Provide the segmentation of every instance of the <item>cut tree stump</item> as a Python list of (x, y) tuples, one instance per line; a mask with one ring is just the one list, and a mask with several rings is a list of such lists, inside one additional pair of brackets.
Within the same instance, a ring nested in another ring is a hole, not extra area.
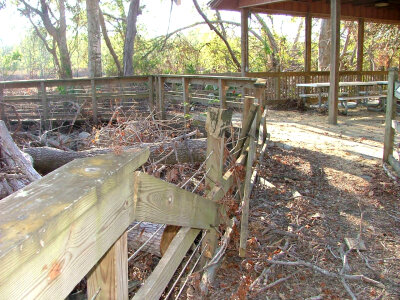
[(4, 122), (0, 120), (0, 199), (1, 199), (17, 191), (23, 187), (42, 177), (33, 167), (32, 164), (27, 155), (22, 152), (14, 142)]
[[(124, 148), (118, 151), (122, 151), (134, 148), (145, 147), (150, 147), (150, 161), (159, 161), (175, 148), (176, 148), (176, 155), (174, 152), (159, 163), (168, 164), (185, 163), (192, 162), (201, 162), (205, 160), (206, 156), (206, 139), (191, 139), (186, 142), (158, 143), (144, 143), (139, 146), (129, 147)], [(65, 151), (48, 147), (39, 147), (35, 148), (28, 148), (23, 151), (29, 154), (33, 159), (33, 163), (36, 170), (44, 174), (48, 173), (75, 159), (93, 156), (112, 152), (116, 152), (116, 150), (111, 148), (80, 151)]]

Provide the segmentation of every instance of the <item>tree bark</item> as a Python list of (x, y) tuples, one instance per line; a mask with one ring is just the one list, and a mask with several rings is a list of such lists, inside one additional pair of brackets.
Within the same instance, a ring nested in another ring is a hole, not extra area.
[[(205, 160), (206, 154), (206, 139), (191, 139), (186, 142), (168, 143), (144, 143), (139, 146), (131, 147), (127, 147), (124, 149), (129, 149), (141, 147), (150, 147), (150, 161), (155, 162), (163, 158), (168, 154), (176, 147), (176, 153), (173, 153), (159, 163), (170, 164), (196, 162), (201, 162)], [(35, 148), (28, 148), (23, 151), (30, 155), (33, 159), (35, 169), (44, 174), (46, 174), (75, 159), (87, 157), (114, 152), (115, 150), (110, 148), (81, 151), (76, 152), (72, 151), (65, 151), (48, 147), (39, 147)]]
[(4, 122), (0, 120), (0, 186), (0, 199), (1, 199), (18, 190), (41, 177), (39, 173), (33, 168), (30, 161), (18, 147), (14, 142)]
[(100, 17), (99, 0), (86, 0), (87, 23), (88, 27), (88, 61), (89, 73), (91, 77), (102, 77), (101, 49), (101, 44), (100, 21)]
[(124, 44), (123, 61), (124, 75), (127, 76), (133, 75), (134, 71), (133, 66), (134, 44), (135, 39), (137, 31), (136, 25), (137, 19), (138, 14), (139, 16), (139, 6), (140, 0), (131, 0), (130, 3), (129, 10), (127, 18), (127, 25)]
[(321, 23), (319, 40), (318, 63), (318, 68), (320, 71), (324, 71), (329, 70), (330, 62), (330, 54), (331, 42), (330, 44), (331, 28), (330, 19), (322, 19)]
[(143, 251), (150, 253), (159, 257), (162, 257), (174, 237), (179, 230), (180, 227), (171, 225), (166, 226), (155, 234), (154, 238), (151, 238), (157, 230), (161, 224), (156, 224), (147, 222), (143, 222), (137, 226), (138, 222), (134, 222), (129, 226), (128, 230), (133, 227), (138, 226), (128, 232), (128, 248), (135, 251), (139, 248), (150, 238), (151, 239), (142, 250)]

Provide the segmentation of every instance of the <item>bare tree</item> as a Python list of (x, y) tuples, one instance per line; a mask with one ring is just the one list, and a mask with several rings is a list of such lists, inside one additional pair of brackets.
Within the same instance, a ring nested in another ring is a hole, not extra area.
[(140, 0), (131, 0), (128, 13), (126, 25), (126, 31), (124, 44), (123, 61), (123, 71), (125, 76), (133, 75), (134, 71), (133, 66), (134, 44), (135, 39), (137, 31), (136, 24), (137, 20), (137, 16), (138, 16), (140, 12), (139, 5)]
[(322, 19), (321, 23), (319, 40), (318, 65), (318, 69), (321, 71), (329, 70), (330, 62), (330, 50), (331, 46), (330, 42), (331, 28), (330, 20), (328, 19)]
[[(44, 43), (46, 48), (53, 56), (58, 72), (60, 78), (72, 78), (72, 70), (69, 50), (68, 47), (66, 31), (67, 30), (65, 0), (57, 0), (56, 2), (58, 10), (58, 19), (50, 7), (50, 2), (43, 0), (38, 1), (36, 8), (25, 0), (19, 0), (24, 5), (24, 9), (19, 9), (23, 14), (28, 17), (34, 26), (37, 33)], [(39, 16), (41, 21), (41, 26), (44, 26), (47, 32), (52, 38), (52, 47), (48, 43), (46, 37), (42, 35), (38, 29), (38, 25), (36, 25), (32, 19), (35, 15)], [(58, 51), (58, 57), (57, 54), (57, 49)]]
[(91, 77), (102, 77), (101, 46), (100, 19), (99, 0), (86, 0), (87, 23), (88, 29), (88, 61), (89, 73)]

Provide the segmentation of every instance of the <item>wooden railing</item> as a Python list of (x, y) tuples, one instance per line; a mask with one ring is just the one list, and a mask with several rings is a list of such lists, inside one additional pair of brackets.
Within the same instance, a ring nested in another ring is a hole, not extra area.
[[(232, 193), (240, 180), (233, 165), (226, 166), (226, 145), (225, 132), (230, 125), (232, 113), (223, 108), (210, 108), (207, 116), (206, 129), (208, 134), (206, 167), (208, 171), (205, 196), (198, 195), (136, 170), (146, 162), (149, 156), (149, 149), (143, 149), (117, 154), (109, 154), (76, 160), (56, 170), (4, 199), (0, 203), (0, 294), (2, 299), (64, 299), (86, 275), (88, 299), (128, 299), (127, 227), (134, 221), (145, 221), (182, 227), (172, 241), (157, 266), (136, 294), (134, 299), (155, 299), (159, 298), (201, 230), (208, 230), (201, 241), (206, 263), (218, 251), (217, 234), (216, 228), (221, 224), (229, 224), (227, 212), (222, 200), (226, 194)], [(241, 250), (242, 255), (246, 249), (248, 205), (251, 191), (255, 179), (253, 167), (257, 160), (257, 148), (261, 159), (266, 147), (266, 130), (265, 123), (266, 111), (261, 104), (261, 98), (246, 97), (241, 132), (231, 153), (236, 159), (236, 165), (247, 165), (244, 185)], [(211, 280), (204, 271), (205, 280)]]
[(384, 147), (383, 162), (390, 164), (400, 177), (400, 162), (399, 158), (400, 152), (400, 121), (398, 120), (398, 116), (400, 112), (400, 88), (399, 75), (398, 69), (390, 69), (388, 77), (388, 92), (386, 104), (385, 134), (384, 139)]

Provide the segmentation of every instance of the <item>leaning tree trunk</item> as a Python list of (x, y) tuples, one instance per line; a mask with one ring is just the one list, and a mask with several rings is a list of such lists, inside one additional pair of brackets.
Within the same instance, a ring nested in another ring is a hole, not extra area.
[(99, 0), (86, 0), (87, 23), (88, 29), (88, 61), (89, 73), (91, 77), (102, 77), (101, 48), (101, 44), (100, 21), (100, 17)]
[[(201, 162), (205, 160), (206, 154), (206, 139), (190, 139), (182, 142), (162, 143), (144, 143), (139, 146), (129, 147), (125, 148), (128, 149), (142, 147), (150, 147), (150, 162), (156, 162), (163, 158), (168, 154), (171, 154), (159, 163), (172, 164), (194, 162)], [(24, 150), (27, 153), (33, 158), (34, 166), (41, 173), (45, 174), (50, 172), (75, 159), (109, 153), (115, 151), (115, 150), (111, 148), (80, 151), (65, 151), (48, 147), (38, 147), (36, 148), (28, 148)], [(173, 149), (177, 149), (175, 152), (171, 153)]]
[(136, 37), (137, 30), (136, 25), (137, 21), (137, 17), (140, 12), (139, 4), (140, 0), (131, 0), (130, 3), (129, 10), (127, 18), (127, 27), (125, 35), (124, 47), (123, 56), (123, 67), (124, 75), (127, 76), (133, 75), (134, 71), (133, 66), (134, 42)]
[(325, 71), (329, 69), (330, 63), (330, 49), (331, 45), (330, 40), (331, 25), (329, 19), (322, 19), (321, 24), (319, 40), (318, 61), (318, 69), (321, 71)]
[(4, 122), (0, 120), (0, 193), (0, 199), (4, 198), (34, 181), (41, 178), (40, 174), (33, 168), (31, 162), (27, 157), (27, 155), (22, 152), (14, 142)]

